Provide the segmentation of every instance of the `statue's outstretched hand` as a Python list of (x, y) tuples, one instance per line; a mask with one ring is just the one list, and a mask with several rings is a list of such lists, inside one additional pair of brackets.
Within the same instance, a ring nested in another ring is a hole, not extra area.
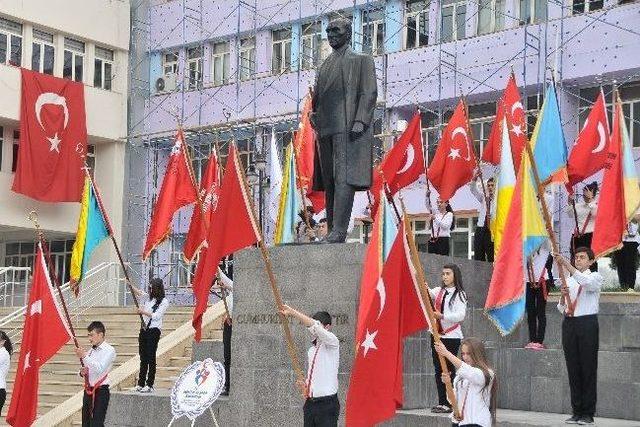
[(365, 130), (365, 126), (362, 122), (356, 121), (355, 121), (351, 130), (350, 135), (351, 140), (355, 140), (357, 139), (364, 134)]

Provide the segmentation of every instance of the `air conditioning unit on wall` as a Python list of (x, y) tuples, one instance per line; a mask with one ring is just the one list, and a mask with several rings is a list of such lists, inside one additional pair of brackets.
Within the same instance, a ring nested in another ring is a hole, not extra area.
[(172, 92), (176, 90), (176, 75), (173, 73), (166, 75), (162, 77), (157, 78), (155, 85), (156, 93), (161, 93)]

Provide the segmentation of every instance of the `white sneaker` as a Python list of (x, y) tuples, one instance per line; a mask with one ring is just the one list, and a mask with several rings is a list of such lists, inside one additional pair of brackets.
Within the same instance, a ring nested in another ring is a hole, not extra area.
[(150, 393), (153, 389), (152, 387), (146, 386), (142, 388), (141, 388), (140, 392), (143, 393)]
[(143, 389), (144, 388), (138, 385), (132, 389), (137, 392), (141, 392)]

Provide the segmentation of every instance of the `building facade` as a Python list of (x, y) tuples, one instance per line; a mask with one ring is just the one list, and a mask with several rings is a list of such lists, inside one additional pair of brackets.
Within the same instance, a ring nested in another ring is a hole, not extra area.
[[(640, 24), (640, 3), (623, 0), (398, 0), (376, 1), (350, 0), (267, 0), (263, 1), (209, 0), (153, 0), (145, 2), (146, 48), (138, 60), (145, 63), (149, 86), (144, 101), (145, 112), (129, 131), (154, 148), (154, 157), (162, 156), (179, 122), (186, 128), (197, 172), (214, 144), (223, 147), (230, 138), (237, 139), (247, 170), (255, 169), (256, 159), (268, 158), (268, 142), (273, 129), (281, 149), (290, 139), (302, 101), (314, 79), (315, 69), (329, 52), (324, 29), (333, 17), (345, 17), (353, 23), (352, 45), (355, 50), (373, 53), (379, 85), (375, 129), (383, 148), (391, 146), (402, 125), (420, 106), (428, 151), (432, 156), (440, 134), (461, 94), (467, 97), (477, 153), (484, 148), (495, 113), (495, 105), (512, 70), (515, 74), (529, 118), (530, 133), (543, 97), (546, 82), (556, 79), (567, 146), (572, 144), (601, 84), (611, 103), (612, 84), (619, 87), (634, 148), (640, 144), (640, 36), (636, 30)], [(473, 233), (479, 204), (465, 187), (451, 201), (457, 217), (451, 254), (471, 258)], [(417, 184), (404, 196), (415, 219), (413, 225), (423, 247), (428, 237), (426, 222), (420, 217), (425, 213), (424, 184)], [(559, 190), (554, 215), (556, 230), (565, 247), (573, 228), (569, 217), (560, 212), (567, 195)], [(256, 189), (257, 199), (264, 200), (269, 174), (261, 172)], [(157, 255), (170, 263), (171, 251), (179, 253), (179, 242)], [(177, 243), (189, 218), (187, 211), (177, 223)], [(140, 254), (140, 243), (130, 242), (129, 254)], [(362, 239), (362, 229), (357, 225), (351, 238)], [(147, 184), (147, 201), (157, 184)], [(493, 174), (493, 167), (484, 167), (485, 174)]]
[[(18, 153), (21, 94), (20, 67), (84, 83), (84, 91), (88, 139), (88, 161), (100, 190), (117, 238), (122, 238), (123, 170), (127, 124), (128, 61), (130, 21), (130, 6), (128, 0), (108, 0), (97, 2), (88, 2), (77, 0), (35, 0), (29, 1), (7, 0), (0, 3), (0, 114), (0, 266), (32, 266), (34, 250), (34, 227), (27, 217), (31, 209), (36, 210), (41, 225), (48, 240), (61, 278), (68, 280), (70, 255), (75, 235), (80, 207), (80, 203), (42, 203), (11, 191)], [(98, 251), (93, 262), (116, 260), (111, 247), (104, 245)]]

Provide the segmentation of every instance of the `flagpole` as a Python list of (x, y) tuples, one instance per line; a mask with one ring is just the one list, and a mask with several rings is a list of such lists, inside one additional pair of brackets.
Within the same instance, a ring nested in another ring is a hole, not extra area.
[[(137, 309), (139, 309), (140, 305), (133, 287), (119, 247), (115, 239), (112, 227), (101, 198), (99, 191), (98, 191), (92, 178), (88, 171), (88, 167), (84, 166), (85, 173), (90, 182), (94, 194), (98, 203), (99, 208), (106, 223), (107, 231), (112, 242), (125, 277), (125, 280), (129, 288), (132, 295), (132, 298)], [(138, 313), (142, 328), (147, 329), (143, 319), (142, 314)]]
[[(536, 187), (537, 196), (540, 202), (545, 225), (552, 247), (552, 253), (559, 254), (559, 248), (552, 226), (547, 204), (544, 195), (544, 188), (540, 180), (538, 170), (533, 155), (530, 143), (527, 139), (525, 142), (525, 147), (533, 173)], [(555, 262), (558, 268), (563, 289), (567, 289), (567, 285), (563, 267), (561, 263)], [(568, 293), (560, 298), (565, 301), (570, 311), (572, 306), (570, 295)]]
[[(36, 211), (32, 209), (27, 218), (32, 221), (36, 229), (36, 236), (42, 248), (43, 255), (47, 264), (48, 273), (53, 276), (53, 280), (59, 296), (72, 337), (75, 347), (80, 348), (66, 303), (61, 290), (60, 281), (57, 272), (53, 268), (51, 256), (38, 220)], [(81, 366), (84, 367), (84, 363), (81, 357), (79, 359)]]
[[(258, 247), (259, 247), (268, 276), (270, 285), (275, 301), (278, 314), (280, 318), (284, 333), (287, 346), (287, 350), (289, 354), (294, 372), (299, 382), (304, 382), (305, 377), (302, 370), (294, 344), (287, 317), (281, 312), (284, 308), (282, 297), (276, 281), (268, 251), (264, 243), (264, 236), (262, 231), (262, 227), (258, 224), (257, 227), (259, 235)], [(242, 180), (243, 191), (248, 195), (248, 186), (243, 168), (237, 168)], [(247, 196), (250, 206), (250, 214), (252, 223), (257, 224), (255, 220), (255, 213), (253, 200)], [(231, 160), (235, 162), (236, 158)]]
[[(419, 258), (412, 230), (406, 220), (406, 210), (401, 194), (400, 199), (401, 206), (404, 213), (402, 220), (410, 251), (412, 264), (416, 272), (420, 296), (426, 309), (427, 319), (431, 327), (431, 331), (434, 343), (441, 343), (441, 337), (438, 329), (434, 311), (434, 304), (430, 294), (422, 265)], [(455, 419), (460, 419), (461, 415), (457, 405), (457, 400), (452, 386), (447, 363), (443, 355), (438, 354), (438, 358), (441, 368), (443, 376), (446, 378), (445, 383), (447, 397), (452, 408)]]
[[(429, 214), (432, 214), (433, 212), (431, 204), (431, 189), (428, 174), (427, 160), (428, 150), (428, 139), (426, 143), (423, 142), (423, 136), (421, 118), (420, 119), (420, 133), (421, 145), (423, 149), (423, 159), (425, 176), (426, 184), (426, 199), (425, 204)], [(429, 221), (431, 233), (432, 237), (435, 233), (433, 223), (433, 218)], [(419, 106), (417, 106), (417, 111), (421, 116), (421, 111)]]

